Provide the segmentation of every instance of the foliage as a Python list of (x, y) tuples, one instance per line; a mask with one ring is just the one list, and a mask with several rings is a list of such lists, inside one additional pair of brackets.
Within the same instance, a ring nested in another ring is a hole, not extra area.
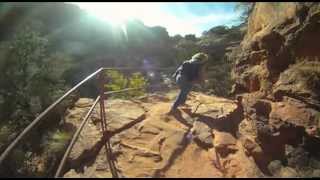
[(212, 28), (209, 30), (209, 33), (211, 33), (214, 34), (212, 33), (219, 34), (220, 35), (225, 34), (229, 32), (228, 30), (229, 28), (225, 26), (216, 26)]
[(109, 91), (116, 91), (124, 89), (127, 87), (128, 82), (127, 78), (125, 78), (123, 74), (122, 75), (119, 71), (113, 70), (108, 70), (107, 72), (106, 70), (107, 82), (105, 85), (106, 90)]
[(185, 39), (188, 40), (193, 41), (197, 41), (197, 39), (195, 35), (193, 34), (187, 34), (186, 36), (185, 34)]
[(40, 146), (43, 150), (41, 152), (37, 154), (33, 154), (33, 158), (31, 159), (30, 158), (30, 166), (40, 166), (31, 161), (33, 159), (37, 159), (41, 158), (42, 160), (41, 164), (43, 168), (39, 169), (37, 168), (33, 170), (32, 169), (33, 174), (37, 176), (38, 177), (48, 176), (52, 176), (55, 170), (57, 164), (61, 159), (71, 139), (72, 135), (71, 133), (64, 130), (55, 129), (46, 133), (41, 139), (40, 142)]
[(68, 142), (71, 138), (71, 134), (70, 133), (58, 130), (57, 130), (54, 132), (49, 134), (48, 138), (44, 141), (44, 144), (46, 153), (53, 155), (54, 154), (59, 154), (63, 153), (64, 149), (65, 149)]
[[(32, 28), (28, 26), (24, 26), (10, 39), (0, 43), (0, 70), (2, 74), (0, 77), (0, 116), (2, 120), (7, 120), (1, 122), (2, 127), (0, 131), (0, 138), (1, 148), (8, 145), (9, 141), (35, 118), (42, 110), (50, 105), (54, 101), (60, 97), (67, 89), (67, 87), (61, 78), (64, 71), (72, 65), (72, 58), (62, 53), (50, 53), (48, 49), (49, 43), (48, 39), (43, 36)], [(66, 100), (59, 105), (43, 119), (46, 123), (41, 123), (28, 137), (28, 141), (15, 149), (17, 155), (11, 155), (10, 160), (12, 161), (8, 164), (9, 174), (13, 175), (19, 173), (24, 175), (28, 174), (34, 170), (35, 166), (30, 164), (31, 159), (24, 156), (28, 154), (34, 156), (34, 151), (39, 148), (38, 140), (48, 129), (57, 127), (52, 125), (60, 120), (59, 114), (62, 115), (67, 106), (68, 101)]]
[(106, 73), (108, 80), (107, 84), (105, 84), (105, 87), (107, 91), (116, 91), (128, 88), (142, 88), (138, 90), (133, 90), (128, 92), (118, 93), (114, 94), (113, 97), (124, 98), (139, 96), (143, 96), (146, 91), (146, 88), (148, 84), (146, 79), (140, 72), (132, 73), (128, 78), (118, 71), (114, 70), (108, 70)]
[(195, 41), (186, 39), (181, 39), (178, 43), (175, 48), (176, 52), (176, 59), (180, 61), (176, 63), (178, 63), (179, 64), (184, 61), (189, 59), (196, 53), (200, 51), (200, 47), (197, 45)]
[[(43, 60), (45, 56), (45, 48), (47, 44), (46, 39), (42, 38), (36, 33), (27, 28), (18, 33), (13, 40), (6, 43), (1, 49), (3, 53), (1, 60), (1, 70), (2, 74), (0, 81), (1, 90), (0, 93), (3, 96), (4, 100), (6, 116), (3, 118), (9, 118), (9, 115), (13, 114), (15, 116), (11, 119), (20, 119), (18, 126), (24, 126), (31, 117), (30, 113), (31, 111), (29, 102), (30, 98), (36, 94), (32, 90), (44, 80), (47, 80), (47, 77), (43, 76), (47, 68)], [(19, 109), (18, 110), (14, 112), (15, 109)], [(12, 81), (8, 81), (9, 78)]]
[(138, 73), (133, 73), (129, 79), (129, 82), (128, 87), (133, 88), (138, 88), (142, 87), (141, 89), (137, 90), (130, 91), (128, 94), (132, 97), (137, 96), (141, 96), (145, 94), (146, 92), (146, 88), (148, 84), (146, 79), (144, 77), (140, 72), (136, 72)]
[[(3, 98), (3, 112), (1, 112), (2, 118), (9, 119), (10, 123), (19, 129), (26, 126), (34, 117), (38, 113), (45, 107), (52, 103), (53, 101), (52, 97), (58, 92), (58, 90), (64, 87), (63, 81), (59, 80), (61, 71), (56, 64), (59, 64), (58, 59), (64, 59), (61, 54), (59, 58), (56, 55), (50, 56), (47, 51), (48, 40), (28, 27), (26, 27), (16, 34), (12, 40), (2, 44), (1, 51), (2, 53), (0, 69), (2, 73), (0, 80), (0, 94)], [(59, 67), (64, 67), (61, 63)]]
[(11, 139), (9, 138), (10, 136), (13, 132), (12, 133), (12, 128), (11, 128), (7, 125), (2, 125), (0, 128), (0, 151), (1, 153), (5, 145), (7, 145), (7, 143), (9, 143)]
[(15, 158), (12, 158), (13, 161), (10, 162), (10, 165), (14, 167), (18, 167), (17, 170), (18, 173), (23, 173), (20, 171), (24, 171), (22, 170), (26, 169), (24, 162), (25, 162), (27, 158), (27, 154), (22, 150), (20, 149), (16, 149), (12, 152), (11, 156)]
[(221, 63), (216, 63), (215, 65), (211, 66), (209, 70), (208, 71), (208, 75), (209, 81), (205, 84), (204, 89), (205, 89), (211, 93), (218, 96), (228, 97), (232, 86), (233, 82), (231, 79), (230, 72), (231, 74), (231, 65), (228, 63), (223, 63), (219, 62)]

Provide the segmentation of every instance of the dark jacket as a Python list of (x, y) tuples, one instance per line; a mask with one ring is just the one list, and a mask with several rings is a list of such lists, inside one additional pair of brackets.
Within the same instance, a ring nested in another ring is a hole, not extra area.
[(186, 77), (187, 80), (191, 82), (198, 80), (200, 77), (201, 69), (203, 65), (200, 61), (194, 59), (190, 59), (192, 60), (185, 61), (179, 66), (173, 75), (173, 76), (175, 79), (177, 75), (180, 74)]

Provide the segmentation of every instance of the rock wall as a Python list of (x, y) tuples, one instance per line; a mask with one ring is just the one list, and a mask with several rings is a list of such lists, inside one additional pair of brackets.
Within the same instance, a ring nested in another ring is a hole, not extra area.
[[(303, 177), (318, 176), (319, 162), (320, 138), (319, 140), (320, 116), (320, 47), (318, 43), (320, 39), (320, 3), (279, 2), (265, 3), (256, 3), (252, 13), (249, 18), (247, 33), (240, 45), (234, 52), (232, 57), (235, 62), (233, 73), (235, 81), (233, 91), (242, 106), (244, 113), (244, 119), (239, 126), (239, 135), (243, 145), (247, 151), (247, 154), (252, 156), (265, 174), (277, 176), (298, 176)], [(272, 171), (275, 169), (281, 169), (281, 171)], [(273, 162), (278, 159), (281, 163)]]

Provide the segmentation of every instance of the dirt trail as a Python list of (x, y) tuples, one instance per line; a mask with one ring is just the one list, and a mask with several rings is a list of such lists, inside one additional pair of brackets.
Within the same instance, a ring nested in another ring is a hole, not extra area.
[[(164, 95), (156, 95), (143, 98), (139, 100), (132, 101), (124, 100), (107, 100), (107, 106), (106, 113), (109, 123), (109, 130), (115, 132), (111, 139), (112, 148), (116, 166), (121, 177), (245, 177), (251, 175), (246, 171), (258, 171), (254, 168), (250, 167), (250, 165), (254, 166), (253, 160), (245, 156), (238, 142), (237, 138), (232, 139), (234, 132), (229, 132), (235, 129), (231, 127), (240, 121), (235, 117), (240, 117), (238, 105), (233, 101), (226, 99), (212, 96), (208, 96), (200, 93), (192, 93), (186, 103), (191, 106), (180, 108), (178, 113), (170, 116), (166, 115), (177, 92), (175, 92)], [(98, 106), (87, 127), (83, 131), (70, 156), (64, 177), (111, 177), (111, 173), (109, 169), (104, 148), (105, 139), (101, 138), (101, 134), (99, 128), (99, 113)], [(70, 109), (69, 113), (66, 117), (66, 122), (71, 126), (76, 126), (81, 122), (77, 120), (89, 107), (93, 100), (87, 99), (80, 99), (74, 108)], [(240, 157), (238, 161), (232, 159)]]

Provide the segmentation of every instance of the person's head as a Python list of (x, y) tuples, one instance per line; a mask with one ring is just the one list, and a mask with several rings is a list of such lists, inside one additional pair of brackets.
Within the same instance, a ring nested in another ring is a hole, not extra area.
[(198, 62), (202, 64), (205, 64), (207, 62), (209, 58), (207, 54), (205, 53), (199, 52), (201, 53), (197, 53), (192, 56), (192, 61), (194, 61)]

